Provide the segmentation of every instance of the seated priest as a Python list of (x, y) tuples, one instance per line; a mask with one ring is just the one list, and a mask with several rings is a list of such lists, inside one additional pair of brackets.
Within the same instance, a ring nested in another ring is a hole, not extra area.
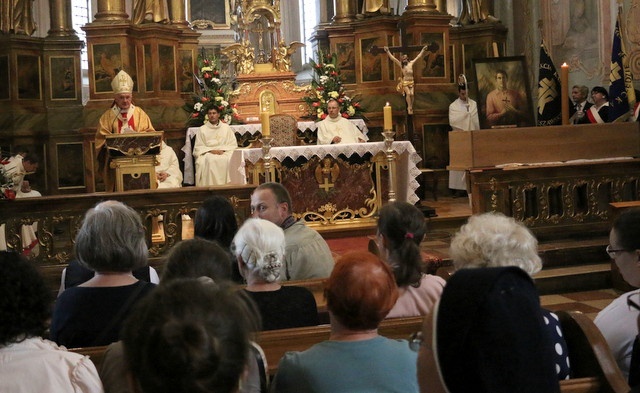
[(201, 126), (197, 132), (194, 146), (193, 155), (196, 159), (195, 163), (196, 175), (196, 186), (224, 185), (230, 182), (229, 168), (229, 161), (233, 152), (237, 147), (237, 142), (234, 131), (225, 123), (220, 120), (220, 110), (215, 104), (211, 104), (207, 111), (207, 121)]
[(176, 188), (182, 186), (183, 176), (179, 166), (179, 162), (176, 154), (172, 147), (168, 146), (164, 141), (162, 141), (160, 153), (157, 157), (158, 164), (155, 169), (157, 184), (157, 188), (161, 189), (164, 188)]
[(134, 132), (144, 132), (155, 131), (148, 115), (140, 108), (132, 104), (132, 95), (134, 84), (133, 80), (125, 71), (121, 70), (115, 77), (111, 83), (114, 94), (114, 101), (111, 107), (100, 118), (95, 140), (95, 146), (96, 152), (105, 183), (105, 191), (113, 191), (115, 181), (113, 171), (109, 172), (108, 165), (108, 157), (105, 147), (106, 135), (127, 133)]
[(354, 124), (342, 116), (339, 109), (339, 103), (334, 99), (330, 99), (327, 104), (328, 115), (325, 119), (318, 123), (318, 129), (317, 144), (336, 144), (340, 143), (344, 144), (364, 142), (369, 138), (363, 134)]

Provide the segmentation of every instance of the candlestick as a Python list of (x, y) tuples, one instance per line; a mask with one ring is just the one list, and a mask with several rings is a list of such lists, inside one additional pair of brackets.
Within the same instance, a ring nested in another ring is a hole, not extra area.
[(270, 137), (270, 133), (269, 112), (267, 110), (263, 110), (260, 115), (261, 121), (261, 132), (263, 137)]
[(384, 126), (384, 130), (391, 130), (393, 129), (392, 120), (392, 108), (388, 102), (387, 102), (383, 109)]
[(564, 62), (561, 67), (561, 78), (560, 82), (561, 86), (561, 92), (562, 124), (565, 125), (569, 124), (569, 87), (568, 89), (569, 80), (568, 76), (569, 72), (569, 66)]

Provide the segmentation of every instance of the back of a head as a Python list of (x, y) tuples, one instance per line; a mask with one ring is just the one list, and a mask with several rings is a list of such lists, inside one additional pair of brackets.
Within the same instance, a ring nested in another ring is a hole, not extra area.
[(456, 272), (448, 281), (434, 316), (434, 354), (439, 372), (443, 382), (451, 393), (466, 392), (494, 393), (511, 392), (533, 393), (558, 392), (559, 388), (553, 355), (553, 345), (546, 331), (541, 311), (538, 294), (530, 277), (520, 269), (515, 267), (467, 269)]
[(38, 164), (39, 162), (39, 157), (34, 153), (28, 153), (23, 157), (23, 161), (25, 161), (29, 162), (33, 164)]
[(352, 330), (362, 330), (375, 329), (386, 316), (395, 304), (398, 297), (398, 292), (394, 277), (390, 267), (373, 254), (363, 251), (354, 251), (346, 253), (338, 259), (326, 284), (325, 291), (325, 296), (328, 308), (334, 317), (343, 325)]
[(397, 285), (401, 287), (419, 282), (422, 274), (422, 257), (420, 251), (420, 244), (426, 234), (426, 224), (424, 220), (424, 216), (417, 207), (406, 202), (392, 202), (382, 207), (379, 214), (378, 225), (378, 232), (385, 236), (389, 257), (388, 262), (392, 268), (395, 276)]
[(139, 214), (134, 210), (121, 202), (110, 200), (98, 204), (87, 212), (76, 237), (75, 252), (79, 261), (90, 269), (97, 271), (103, 271), (124, 272), (136, 269), (147, 265), (148, 250), (145, 240), (145, 231)]
[(199, 238), (196, 238), (182, 241), (175, 245), (168, 254), (163, 270), (161, 283), (164, 284), (169, 281), (179, 278), (187, 278), (210, 277), (216, 282), (220, 282), (230, 280), (231, 276), (231, 267), (228, 254), (215, 242)]
[(1, 251), (0, 256), (0, 347), (32, 337), (43, 336), (47, 328), (47, 322), (50, 316), (51, 294), (44, 280), (33, 265), (22, 256), (14, 252)]
[(234, 209), (229, 200), (222, 196), (216, 195), (209, 198), (205, 199), (201, 207), (196, 212), (194, 223), (194, 236), (219, 242), (224, 248), (228, 248), (238, 228), (237, 222)]
[(450, 247), (450, 254), (456, 269), (484, 267), (515, 266), (519, 267), (531, 275), (541, 271), (542, 263), (538, 254), (537, 239), (525, 225), (500, 213), (486, 213), (471, 216), (467, 223), (463, 225), (453, 238)]
[(283, 230), (278, 226), (267, 220), (256, 218), (250, 218), (245, 221), (236, 234), (232, 242), (231, 248), (234, 255), (241, 258), (246, 269), (255, 273), (266, 282), (274, 282), (279, 280), (284, 259), (285, 245), (285, 239)]
[(254, 319), (255, 311), (250, 300), (244, 297), (243, 292), (228, 286), (206, 283), (196, 279), (177, 279), (165, 285), (161, 285), (136, 305), (125, 324), (122, 335), (126, 357), (133, 375), (144, 393), (184, 393), (235, 392), (249, 357), (251, 333), (258, 328), (258, 322)]
[(625, 250), (636, 250), (640, 249), (640, 208), (631, 208), (623, 211), (613, 222), (612, 229), (615, 230), (618, 240), (619, 246)]

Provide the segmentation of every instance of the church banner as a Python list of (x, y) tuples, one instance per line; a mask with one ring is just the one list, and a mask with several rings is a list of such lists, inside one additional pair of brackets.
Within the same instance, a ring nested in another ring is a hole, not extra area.
[(562, 105), (561, 102), (561, 87), (558, 73), (551, 59), (543, 42), (540, 47), (539, 75), (538, 90), (537, 115), (537, 126), (544, 126), (559, 125), (562, 123), (561, 114)]
[(630, 109), (635, 108), (636, 98), (633, 83), (633, 78), (629, 64), (629, 60), (625, 50), (620, 21), (621, 17), (622, 8), (620, 8), (618, 14), (613, 39), (611, 62), (609, 97), (609, 121), (614, 122), (627, 120), (630, 114)]

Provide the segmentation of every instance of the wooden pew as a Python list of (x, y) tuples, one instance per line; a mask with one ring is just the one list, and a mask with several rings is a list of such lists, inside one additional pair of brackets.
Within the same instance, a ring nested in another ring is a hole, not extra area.
[(630, 388), (615, 360), (606, 341), (591, 319), (578, 311), (557, 311), (556, 313), (560, 319), (563, 333), (568, 349), (572, 375), (572, 379), (560, 382), (561, 392), (572, 393), (603, 392), (610, 393), (630, 392)]
[(78, 353), (82, 355), (88, 356), (95, 366), (99, 372), (104, 360), (105, 352), (108, 346), (97, 346), (95, 347), (89, 347), (73, 348), (69, 349), (69, 351)]
[[(285, 352), (292, 351), (303, 351), (318, 343), (329, 339), (330, 335), (330, 325), (319, 325), (319, 326), (268, 331), (259, 333), (257, 341), (265, 353), (268, 365), (269, 374), (273, 376), (277, 371), (278, 364)], [(379, 327), (379, 334), (386, 337), (394, 339), (408, 339), (411, 334), (422, 329), (423, 317), (408, 317), (406, 318), (397, 318), (384, 320)]]

